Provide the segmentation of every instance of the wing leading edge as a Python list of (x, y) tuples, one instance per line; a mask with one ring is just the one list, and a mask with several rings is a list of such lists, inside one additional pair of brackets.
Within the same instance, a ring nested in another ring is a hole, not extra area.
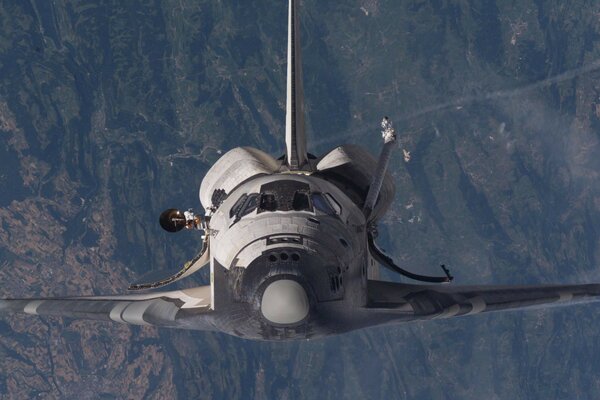
[[(195, 288), (166, 292), (116, 296), (98, 296), (24, 299), (0, 299), (0, 314), (24, 313), (34, 315), (47, 315), (81, 319), (87, 319), (120, 322), (126, 324), (210, 330), (210, 324), (200, 317), (211, 312), (211, 290), (209, 285)], [(194, 319), (197, 325), (190, 324), (190, 319)]]
[(417, 285), (378, 281), (368, 281), (368, 308), (383, 311), (387, 310), (400, 312), (406, 317), (411, 315), (415, 319), (424, 319), (445, 318), (496, 311), (515, 310), (537, 307), (543, 307), (600, 301), (600, 284), (566, 285), (514, 286), (455, 286)]

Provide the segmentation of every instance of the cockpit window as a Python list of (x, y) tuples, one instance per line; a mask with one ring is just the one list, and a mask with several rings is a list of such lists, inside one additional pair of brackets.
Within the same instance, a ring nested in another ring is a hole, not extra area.
[(233, 217), (238, 214), (245, 202), (248, 196), (247, 194), (243, 194), (236, 202), (232, 207), (230, 211), (230, 218), (234, 218)]
[(324, 214), (332, 216), (340, 215), (342, 210), (340, 204), (328, 193), (321, 193), (317, 192), (311, 193), (304, 188), (290, 192), (265, 191), (261, 193), (242, 194), (232, 207), (230, 211), (230, 218), (235, 218), (235, 222), (257, 209), (257, 213), (280, 211), (313, 211), (313, 207), (317, 210)]
[(236, 221), (255, 210), (258, 206), (259, 199), (260, 195), (257, 193), (250, 194), (243, 194), (236, 202), (233, 206), (230, 211), (230, 219), (235, 217)]
[(312, 193), (311, 195), (312, 201), (314, 208), (328, 215), (336, 215), (335, 211), (331, 206), (326, 198), (320, 193)]
[(306, 192), (298, 191), (294, 194), (292, 205), (293, 210), (298, 211), (310, 211), (311, 209), (309, 198), (308, 194)]
[(252, 212), (257, 209), (260, 195), (256, 193), (255, 193), (248, 195), (248, 196), (243, 206), (243, 207), (238, 214), (238, 217), (242, 217)]
[(262, 193), (261, 195), (259, 209), (259, 213), (264, 211), (268, 211), (272, 212), (277, 210), (277, 202), (274, 194), (266, 193)]
[(269, 211), (281, 211), (283, 212), (292, 211), (313, 210), (308, 195), (310, 191), (310, 186), (305, 183), (293, 180), (278, 180), (262, 184), (260, 190), (262, 195), (261, 200), (261, 205), (258, 212)]
[(339, 215), (341, 214), (341, 206), (330, 193), (325, 193), (325, 196), (329, 202), (329, 203), (333, 209), (334, 209), (336, 214)]
[(309, 191), (303, 188), (295, 191), (284, 189), (291, 189), (284, 186), (282, 190), (277, 191), (276, 189), (270, 188), (269, 191), (261, 192), (259, 200), (259, 204), (257, 213), (280, 211), (312, 211), (312, 205), (310, 199)]
[(341, 214), (341, 207), (337, 201), (328, 193), (323, 194), (321, 193), (312, 193), (311, 198), (313, 205), (316, 209), (328, 215), (334, 216)]

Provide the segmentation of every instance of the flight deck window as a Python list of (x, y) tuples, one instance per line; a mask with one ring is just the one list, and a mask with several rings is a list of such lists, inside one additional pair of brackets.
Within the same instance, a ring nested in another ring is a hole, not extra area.
[(311, 210), (309, 198), (308, 194), (304, 192), (298, 191), (294, 194), (292, 205), (293, 210), (298, 211), (309, 211)]
[(234, 218), (233, 217), (238, 214), (245, 202), (248, 196), (247, 194), (243, 194), (236, 202), (232, 207), (230, 211), (230, 218)]
[(328, 215), (336, 215), (335, 209), (331, 206), (330, 202), (326, 199), (324, 195), (320, 193), (311, 193), (311, 197), (314, 208)]
[(262, 193), (261, 196), (260, 201), (259, 212), (265, 211), (269, 211), (271, 212), (276, 211), (277, 207), (277, 203), (276, 200), (275, 195), (266, 193)]
[(255, 194), (252, 194), (248, 195), (247, 199), (242, 209), (238, 214), (240, 218), (248, 214), (257, 209), (259, 200), (259, 194), (253, 193)]
[(230, 218), (235, 218), (235, 224), (239, 219), (257, 209), (260, 195), (256, 193), (250, 194), (243, 194), (236, 202), (230, 211)]
[(325, 196), (331, 206), (335, 211), (336, 214), (339, 215), (341, 214), (341, 207), (340, 205), (331, 194), (327, 193), (325, 193)]

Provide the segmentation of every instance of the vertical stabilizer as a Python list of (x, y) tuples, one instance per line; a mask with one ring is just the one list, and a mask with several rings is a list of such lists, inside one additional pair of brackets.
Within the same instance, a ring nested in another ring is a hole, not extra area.
[(306, 140), (304, 120), (304, 106), (302, 76), (300, 32), (300, 27), (298, 13), (298, 0), (289, 0), (288, 39), (287, 82), (286, 123), (286, 159), (290, 170), (302, 170), (307, 164), (307, 159)]

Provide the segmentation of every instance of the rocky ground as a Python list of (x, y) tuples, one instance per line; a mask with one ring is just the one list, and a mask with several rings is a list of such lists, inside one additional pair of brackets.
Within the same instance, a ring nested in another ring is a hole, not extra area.
[[(384, 113), (394, 119), (409, 161), (399, 151), (392, 163), (398, 196), (380, 229), (385, 248), (407, 267), (430, 273), (442, 262), (450, 265), (458, 283), (518, 284), (599, 282), (600, 238), (600, 83), (600, 6), (593, 2), (535, 1), (355, 0), (339, 4), (305, 0), (302, 5), (305, 86), (311, 151), (317, 155), (342, 142), (358, 143), (378, 152), (377, 125)], [(169, 236), (155, 223), (160, 212), (170, 206), (199, 208), (197, 190), (203, 175), (222, 152), (239, 145), (253, 145), (278, 156), (283, 150), (286, 30), (287, 9), (284, 1), (256, 0), (249, 4), (230, 1), (33, 1), (0, 3), (0, 297), (102, 294), (120, 293), (146, 273), (175, 268), (196, 253), (201, 239), (192, 235)], [(540, 398), (589, 399), (599, 392), (598, 307), (590, 306), (501, 314), (367, 330), (323, 341), (281, 344), (247, 342), (217, 334), (160, 330), (83, 321), (17, 316), (0, 320), (0, 397), (9, 399), (42, 398), (404, 398), (419, 399)]]

